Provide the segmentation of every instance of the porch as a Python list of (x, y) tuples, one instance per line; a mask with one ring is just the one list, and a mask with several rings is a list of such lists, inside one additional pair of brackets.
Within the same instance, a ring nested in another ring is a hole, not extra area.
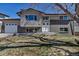
[(35, 33), (43, 31), (42, 30), (42, 28), (40, 27), (21, 27), (19, 31), (21, 33)]

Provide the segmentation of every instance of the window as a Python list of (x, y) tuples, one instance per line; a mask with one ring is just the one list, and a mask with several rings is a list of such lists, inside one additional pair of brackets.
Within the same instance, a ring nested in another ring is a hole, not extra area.
[(32, 20), (36, 21), (34, 20), (37, 20), (37, 16), (35, 15), (26, 15), (26, 19), (30, 21)]
[(64, 28), (64, 31), (68, 31), (68, 28)]
[(60, 16), (60, 20), (68, 20), (68, 16)]
[(60, 20), (63, 20), (63, 16), (60, 16)]
[(44, 16), (43, 19), (44, 20), (48, 20), (49, 17), (48, 16)]
[(68, 19), (68, 16), (63, 16), (63, 19), (66, 20)]
[(63, 32), (68, 32), (68, 28), (60, 28), (60, 31)]

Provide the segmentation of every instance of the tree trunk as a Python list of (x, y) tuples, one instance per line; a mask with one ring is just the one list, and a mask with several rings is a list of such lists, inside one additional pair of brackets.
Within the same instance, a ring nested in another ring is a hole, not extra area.
[[(72, 14), (60, 4), (58, 3), (56, 3), (57, 6), (63, 10), (66, 14), (70, 16), (73, 21), (78, 19), (75, 17), (77, 16), (75, 16)], [(74, 28), (72, 27), (74, 27), (72, 23), (70, 21), (70, 26), (72, 35), (74, 35)]]
[(58, 3), (55, 4), (55, 5), (62, 9), (64, 12), (72, 18), (72, 20), (76, 20), (77, 19), (76, 16), (75, 16), (72, 14), (60, 4)]
[(77, 17), (79, 17), (79, 3), (76, 3), (75, 5), (75, 9)]

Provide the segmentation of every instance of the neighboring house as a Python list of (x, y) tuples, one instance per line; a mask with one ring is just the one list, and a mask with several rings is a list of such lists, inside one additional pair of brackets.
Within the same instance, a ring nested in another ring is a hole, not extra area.
[(0, 23), (0, 32), (2, 32), (2, 28), (3, 22), (2, 24), (2, 19), (8, 19), (9, 17), (9, 16), (2, 13), (0, 13), (0, 20), (1, 18)]
[(30, 8), (28, 9), (24, 9), (19, 12), (17, 12), (17, 13), (20, 18), (21, 19), (9, 19), (11, 18), (4, 19), (6, 18), (0, 19), (2, 22), (2, 26), (1, 30), (2, 28), (1, 32), (8, 33), (25, 33), (32, 32), (30, 33), (34, 32), (32, 33), (41, 32), (52, 32), (64, 34), (68, 34), (71, 35), (71, 30), (72, 30), (76, 33), (78, 34), (79, 32), (79, 23), (78, 19), (77, 22), (72, 20), (71, 19), (68, 15), (64, 14), (47, 14), (43, 12)]

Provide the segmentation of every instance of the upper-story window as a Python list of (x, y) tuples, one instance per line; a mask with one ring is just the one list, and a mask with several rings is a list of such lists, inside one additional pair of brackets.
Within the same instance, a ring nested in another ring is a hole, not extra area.
[(31, 20), (36, 21), (37, 20), (37, 16), (35, 15), (26, 15), (26, 19), (30, 21), (33, 21)]
[(68, 20), (68, 16), (60, 16), (60, 20)]
[(60, 16), (60, 20), (63, 20), (63, 16)]
[(44, 20), (48, 20), (49, 17), (48, 16), (44, 16), (43, 19)]

